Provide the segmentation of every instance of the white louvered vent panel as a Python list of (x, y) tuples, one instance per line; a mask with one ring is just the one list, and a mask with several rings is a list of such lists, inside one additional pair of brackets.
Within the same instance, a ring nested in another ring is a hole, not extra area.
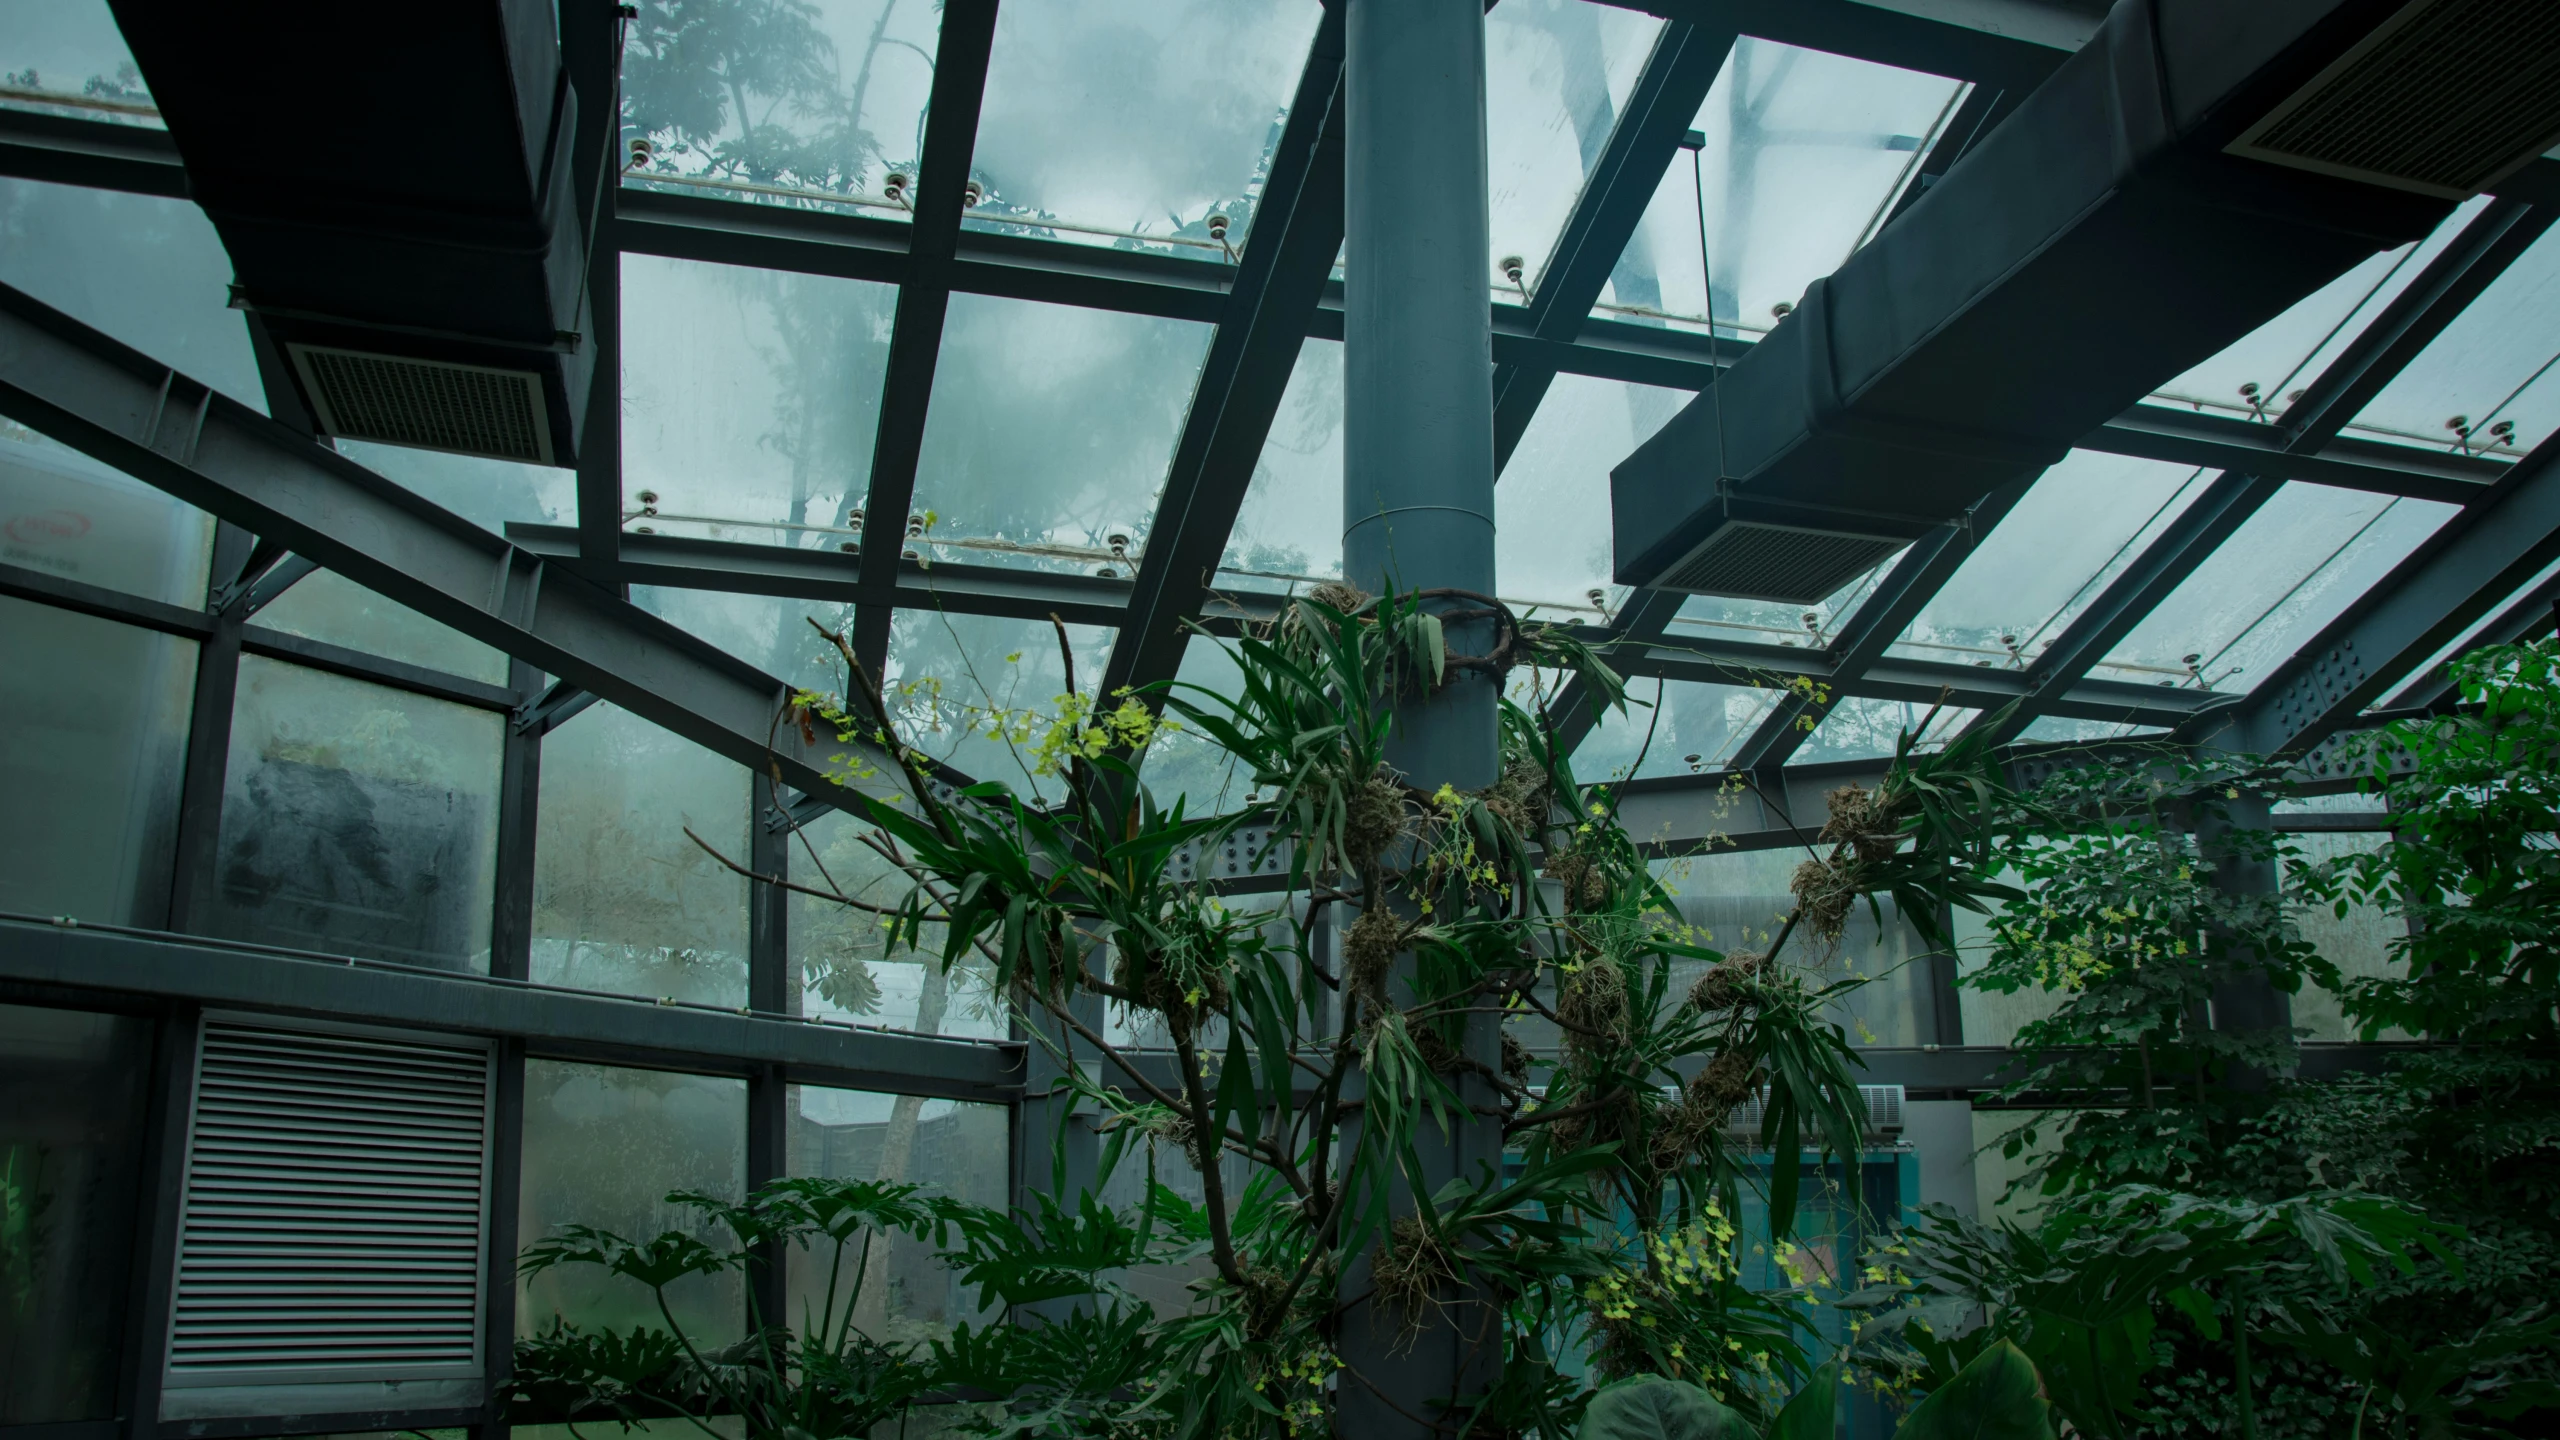
[(487, 1051), (442, 1043), (207, 1021), (187, 1181), (169, 1367), (170, 1384), (225, 1384), (287, 1372), (360, 1378), (477, 1373), (489, 1076)]

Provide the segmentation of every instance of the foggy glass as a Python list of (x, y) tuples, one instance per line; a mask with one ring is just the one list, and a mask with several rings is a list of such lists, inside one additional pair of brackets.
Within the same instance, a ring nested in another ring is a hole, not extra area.
[(1721, 767), (1756, 730), (1780, 698), (1779, 690), (1662, 679), (1630, 680), (1626, 708), (1606, 711), (1573, 754), (1575, 778), (1583, 783), (1706, 772)]
[(516, 522), (574, 524), (576, 516), (575, 470), (340, 438), (333, 443), (339, 451), (352, 460), (485, 529), (501, 534), (507, 524)]
[(185, 201), (0, 178), (0, 280), (263, 413), (266, 407), (244, 317), (228, 307), (232, 266), (211, 223), (196, 206)]
[[(795, 891), (789, 899), (788, 936), (796, 1013), (827, 1020), (958, 1037), (997, 1039), (1009, 1036), (1009, 1012), (995, 991), (984, 958), (968, 951), (946, 973), (940, 958), (945, 933), (939, 925), (927, 925), (918, 945), (888, 954), (884, 919), (865, 910)], [(835, 891), (864, 904), (895, 907), (912, 888), (906, 876), (863, 842), (865, 827), (848, 814), (831, 810), (798, 830), (789, 842), (788, 873), (794, 884)]]
[(110, 1420), (118, 1413), (117, 1380), (140, 1167), (145, 1080), (150, 1072), (154, 1023), (143, 1018), (0, 1004), (0, 1197), (0, 1336), (0, 1425)]
[(0, 729), (10, 740), (0, 751), (0, 785), (23, 823), (0, 827), (0, 909), (158, 929), (165, 921), (198, 649), (196, 642), (13, 598), (0, 598)]
[(536, 850), (531, 978), (541, 983), (736, 1007), (747, 1003), (748, 883), (686, 837), (687, 828), (740, 864), (746, 863), (750, 780), (747, 770), (607, 703), (596, 703), (543, 738)]
[(0, 0), (0, 84), (73, 102), (51, 107), (31, 98), (15, 97), (1, 103), (33, 106), (83, 118), (159, 126), (157, 116), (132, 113), (150, 106), (151, 101), (106, 0)]
[(257, 656), (242, 658), (225, 782), (216, 879), (203, 922), (210, 934), (280, 946), (454, 970), (488, 970), (494, 897), (497, 796), (504, 716)]
[[(530, 1244), (572, 1224), (592, 1225), (640, 1242), (677, 1229), (718, 1248), (734, 1243), (725, 1227), (666, 1201), (669, 1192), (694, 1191), (733, 1201), (745, 1198), (746, 1081), (739, 1079), (531, 1059), (525, 1063), (519, 1244)], [(566, 1266), (517, 1280), (517, 1335), (538, 1336), (559, 1320), (588, 1330), (667, 1329), (648, 1288), (591, 1266)], [(732, 1343), (744, 1333), (744, 1293), (737, 1272), (684, 1278), (668, 1287), (668, 1307), (696, 1344)]]
[[(926, 1193), (999, 1208), (1007, 1203), (1010, 1169), (1009, 1107), (849, 1090), (794, 1085), (788, 1089), (787, 1171), (791, 1176), (923, 1185)], [(929, 1240), (874, 1237), (866, 1262), (859, 1246), (849, 1246), (839, 1266), (831, 1242), (792, 1251), (788, 1259), (786, 1321), (798, 1331), (826, 1307), (832, 1277), (839, 1318), (850, 1295), (854, 1328), (877, 1340), (906, 1344), (947, 1337), (953, 1324), (989, 1319)]]
[(251, 624), (498, 686), (507, 681), (509, 666), (507, 655), (330, 571), (316, 571), (302, 578), (254, 615)]
[(0, 562), (196, 609), (204, 603), (214, 521), (209, 515), (12, 421), (0, 418)]

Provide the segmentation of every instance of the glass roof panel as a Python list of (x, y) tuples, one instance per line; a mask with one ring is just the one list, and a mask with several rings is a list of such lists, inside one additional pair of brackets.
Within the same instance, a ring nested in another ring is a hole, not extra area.
[(2209, 359), (2160, 387), (2152, 398), (2240, 416), (2271, 419), (2278, 416), (2459, 234), (2491, 199), (2484, 194), (2460, 206), (2424, 240), (2376, 254)]
[(1600, 621), (1625, 592), (1613, 584), (1609, 470), (1649, 439), (1692, 398), (1690, 392), (1559, 373), (1551, 385), (1495, 489), (1498, 593), (1518, 606), (1574, 612), (1562, 618)]
[(38, 109), (90, 119), (160, 127), (162, 122), (105, 0), (0, 0), (0, 104)]
[(1919, 734), (1918, 748), (1931, 750), (1951, 739), (1980, 712), (1973, 708), (1852, 696), (1837, 700), (1801, 747), (1790, 758), (1790, 763), (1801, 764), (1891, 757), (1896, 751), (1901, 736), (1906, 732)]
[(576, 475), (573, 470), (484, 457), (418, 449), (340, 438), (335, 447), (350, 459), (489, 530), (500, 532), (511, 522), (574, 524), (576, 516)]
[(2560, 228), (2545, 233), (2477, 298), (2363, 409), (2357, 427), (2392, 432), (2378, 437), (2518, 457), (2560, 428)]
[(122, 590), (193, 609), (205, 604), (214, 526), (211, 515), (13, 421), (0, 417), (0, 562), (92, 585)]
[[(1176, 731), (1161, 735), (1147, 750), (1142, 767), (1142, 779), (1158, 805), (1168, 808), (1180, 797), (1191, 814), (1224, 814), (1240, 809), (1254, 787), (1250, 768), (1240, 770), (1234, 758), (1197, 733)], [(1233, 697), (1241, 692), (1241, 674), (1224, 645), (1196, 635), (1186, 644), (1176, 678), (1178, 685), (1195, 685), (1221, 696)], [(1177, 689), (1174, 694), (1193, 704), (1210, 704), (1202, 694)], [(1168, 710), (1168, 716), (1179, 723), (1179, 716)]]
[(764, 672), (797, 687), (841, 695), (847, 679), (839, 652), (808, 623), (812, 619), (838, 633), (850, 631), (854, 608), (848, 603), (681, 588), (632, 586), (631, 602)]
[[(979, 780), (998, 780), (1051, 801), (1065, 793), (1057, 777), (1028, 774), (1029, 746), (1020, 750), (990, 735), (988, 718), (993, 711), (1031, 710), (1053, 716), (1064, 687), (1064, 672), (1055, 628), (1050, 622), (901, 609), (894, 617), (883, 686), (907, 743)], [(1099, 682), (1116, 633), (1112, 628), (1074, 625), (1066, 626), (1079, 685), (1088, 689)]]
[(322, 569), (302, 578), (256, 612), (254, 625), (493, 685), (508, 683), (509, 656), (336, 574)]
[(1666, 642), (1675, 644), (1684, 637), (1776, 645), (1789, 648), (1826, 646), (1837, 634), (1842, 621), (1849, 617), (1899, 561), (1899, 550), (1816, 604), (1808, 607), (1778, 602), (1695, 595), (1686, 598), (1667, 631)]
[(1221, 560), (1220, 585), (1249, 590), (1284, 591), (1303, 579), (1338, 578), (1341, 572), (1342, 497), (1343, 345), (1338, 341), (1310, 338), (1303, 343)]
[(803, 0), (792, 4), (703, 6), (678, 0), (645, 0), (626, 32), (622, 81), (622, 152), (626, 184), (749, 201), (856, 207), (881, 218), (904, 218), (904, 207), (886, 193), (888, 174), (917, 172), (941, 9), (927, 0)]
[[(951, 297), (919, 465), (914, 504), (932, 541), (929, 558), (1063, 570), (1129, 570), (1145, 538), (1214, 327), (1205, 324), (963, 293)], [(1129, 559), (1114, 553), (1113, 535), (1127, 537)]]
[(1631, 680), (1626, 713), (1609, 712), (1574, 752), (1575, 778), (1584, 783), (1715, 771), (1750, 736), (1777, 701), (1780, 691), (1689, 681)]
[(2169, 734), (2168, 728), (2121, 722), (2098, 721), (2044, 714), (2031, 721), (2021, 733), (2020, 740), (2028, 742), (2095, 742)]
[(631, 254), (623, 257), (623, 485), (627, 517), (652, 504), (658, 514), (634, 523), (658, 532), (703, 533), (705, 521), (749, 522), (772, 529), (719, 531), (726, 538), (802, 546), (851, 543), (855, 534), (843, 528), (846, 508), (860, 505), (866, 492), (896, 294), (893, 286)]
[(243, 315), (227, 307), (233, 267), (214, 228), (194, 204), (178, 200), (0, 177), (0, 280), (263, 413), (265, 397)]
[(2209, 483), (2209, 475), (2194, 468), (2076, 449), (2038, 478), (2008, 515), (1990, 530), (1889, 651), (1905, 657), (2019, 669), (2054, 641)]
[[(1585, 182), (1644, 66), (1663, 21), (1631, 10), (1582, 0), (1505, 0), (1485, 16), (1490, 239), (1496, 302), (1533, 293)], [(1524, 276), (1516, 289), (1498, 263), (1509, 256), (1520, 259)]]
[(1796, 303), (1812, 280), (1830, 273), (1873, 235), (1966, 94), (1963, 82), (1749, 37), (1737, 41), (1693, 125), (1706, 139), (1703, 151), (1676, 155), (1601, 297), (1600, 313), (1704, 322), (1708, 308), (1700, 252), (1699, 186), (1704, 184), (1706, 227), (1715, 282), (1714, 315), (1722, 332), (1757, 335), (1774, 323), (1773, 306)]
[[(973, 162), (986, 198), (968, 214), (968, 225), (1125, 248), (1144, 245), (1217, 261), (1240, 249), (1323, 8), (1312, 0), (1167, 0), (1135, 6), (1112, 0), (1052, 0), (1000, 9)], [(1211, 215), (1228, 219), (1224, 245), (1211, 232)]]
[(2203, 688), (2245, 691), (2270, 674), (2311, 637), (2459, 510), (2456, 506), (2403, 497), (2390, 497), (2291, 482), (2229, 538), (2119, 644), (2097, 673), (2142, 667), (2144, 677), (2178, 673)]

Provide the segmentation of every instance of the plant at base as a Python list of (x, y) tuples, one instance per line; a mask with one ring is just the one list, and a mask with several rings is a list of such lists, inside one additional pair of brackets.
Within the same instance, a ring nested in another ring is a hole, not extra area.
[[(864, 1434), (933, 1385), (932, 1374), (906, 1354), (854, 1328), (853, 1314), (876, 1238), (890, 1234), (941, 1238), (966, 1207), (924, 1196), (916, 1186), (801, 1178), (773, 1182), (741, 1205), (683, 1191), (666, 1198), (720, 1222), (735, 1243), (718, 1249), (678, 1229), (641, 1242), (578, 1224), (524, 1247), (518, 1271), (529, 1276), (560, 1266), (593, 1266), (647, 1288), (668, 1329), (595, 1334), (562, 1325), (518, 1346), (509, 1409), (517, 1424), (680, 1417), (720, 1440), (710, 1417), (733, 1416), (752, 1440), (791, 1440)], [(764, 1256), (797, 1249), (825, 1259), (825, 1298), (794, 1327), (780, 1318), (751, 1313), (747, 1338), (707, 1352), (677, 1318), (667, 1299), (667, 1287), (692, 1277), (746, 1272)]]

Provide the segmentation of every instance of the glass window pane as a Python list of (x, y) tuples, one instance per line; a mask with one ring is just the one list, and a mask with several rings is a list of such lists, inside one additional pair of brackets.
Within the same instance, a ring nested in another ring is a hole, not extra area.
[[(928, 926), (919, 944), (888, 955), (880, 916), (796, 891), (791, 893), (787, 935), (796, 984), (790, 988), (799, 1013), (817, 1019), (966, 1038), (997, 1039), (1010, 1037), (1009, 1014), (981, 958), (972, 952), (946, 973), (939, 959), (945, 936), (940, 926)], [(795, 884), (833, 890), (868, 905), (897, 906), (911, 892), (911, 881), (863, 841), (867, 829), (847, 814), (830, 811), (797, 830), (789, 845), (788, 874)]]
[(2159, 388), (2153, 398), (2248, 417), (2275, 419), (2430, 264), (2491, 201), (2485, 194), (2461, 205), (2424, 240), (2376, 254), (2218, 354)]
[(211, 223), (195, 205), (178, 200), (0, 178), (0, 280), (263, 413), (266, 403), (243, 317), (227, 307), (233, 267)]
[(1699, 185), (1705, 185), (1706, 240), (1714, 279), (1713, 313), (1720, 334), (1758, 335), (1775, 323), (1774, 305), (1797, 303), (1812, 280), (1830, 274), (1873, 235), (1967, 92), (1961, 82), (1745, 36), (1736, 42), (1693, 125), (1706, 139), (1704, 150), (1675, 156), (1603, 294), (1600, 312), (1703, 322), (1709, 312), (1700, 248)]
[[(867, 491), (895, 299), (894, 286), (627, 254), (623, 260), (624, 494), (630, 512), (652, 503), (659, 515), (633, 522), (633, 529), (795, 545), (842, 545), (857, 538), (841, 527)], [(704, 520), (757, 522), (751, 532), (705, 529)]]
[(797, 686), (841, 695), (847, 678), (840, 652), (808, 623), (814, 619), (836, 633), (848, 633), (854, 619), (851, 603), (663, 587), (633, 586), (632, 602), (770, 675)]
[(2211, 482), (2211, 472), (2146, 460), (2075, 450), (2041, 476), (1988, 534), (1973, 538), (1974, 549), (1891, 648), (1893, 654), (2019, 670), (2054, 642)]
[(544, 737), (541, 756), (531, 977), (540, 983), (733, 1007), (747, 1003), (748, 883), (686, 837), (688, 829), (741, 865), (748, 859), (749, 772), (609, 703), (596, 703)]
[(1895, 753), (1901, 737), (1907, 733), (1918, 736), (1915, 748), (1928, 749), (1943, 745), (1980, 713), (1976, 708), (1850, 696), (1838, 699), (1790, 760), (1799, 764), (1891, 757)]
[[(693, 1191), (735, 1201), (745, 1196), (745, 1080), (529, 1058), (525, 1063), (519, 1244), (530, 1244), (572, 1224), (589, 1225), (641, 1241), (675, 1229), (724, 1250), (734, 1242), (725, 1230), (694, 1211), (666, 1203), (669, 1192)], [(534, 1337), (561, 1321), (589, 1330), (650, 1328), (664, 1332), (666, 1325), (646, 1287), (591, 1266), (564, 1266), (517, 1280), (517, 1335)], [(735, 1271), (687, 1278), (667, 1286), (668, 1309), (696, 1344), (733, 1342), (744, 1334), (744, 1293)]]
[(918, 513), (930, 512), (928, 559), (1068, 570), (1132, 569), (1108, 543), (1115, 534), (1142, 548), (1214, 327), (1205, 324), (976, 295), (952, 296), (923, 442), (914, 503)]
[(1625, 592), (1612, 581), (1612, 519), (1609, 472), (1664, 425), (1693, 397), (1688, 392), (1560, 373), (1554, 379), (1495, 488), (1498, 593), (1516, 605), (1569, 612), (1553, 619), (1600, 621)]
[(211, 516), (14, 422), (0, 418), (0, 562), (193, 608), (205, 603), (213, 524)]
[[(1242, 245), (1323, 9), (1309, 0), (1164, 0), (1138, 7), (1111, 0), (1054, 0), (1000, 9), (973, 161), (988, 197), (968, 218), (969, 225), (1132, 249), (1133, 239), (1194, 258), (1224, 260)], [(1211, 214), (1229, 218), (1224, 246), (1209, 231)]]
[(1776, 645), (1789, 648), (1827, 646), (1847, 620), (1900, 560), (1899, 550), (1813, 606), (1715, 596), (1692, 595), (1686, 598), (1667, 630), (1665, 643), (1675, 645), (1684, 637)]
[(1625, 713), (1610, 712), (1574, 752), (1575, 777), (1582, 782), (1699, 773), (1719, 768), (1754, 732), (1780, 697), (1776, 690), (1675, 680), (1634, 681), (1630, 685), (1630, 701)]
[(1306, 579), (1338, 578), (1341, 572), (1342, 494), (1343, 348), (1341, 342), (1312, 338), (1304, 342), (1266, 440), (1221, 563), (1220, 584), (1244, 590), (1283, 591)]
[[(1005, 1106), (796, 1085), (789, 1089), (788, 1174), (841, 1180), (920, 1184), (931, 1194), (995, 1208), (1007, 1204), (1010, 1169), (1010, 1112)], [(832, 1278), (836, 1326), (849, 1312), (854, 1329), (876, 1340), (905, 1344), (945, 1338), (956, 1323), (988, 1320), (930, 1240), (875, 1236), (866, 1258), (858, 1240), (840, 1253), (827, 1241), (789, 1257), (787, 1321), (805, 1335), (828, 1305)]]
[(333, 444), (346, 457), (490, 531), (501, 533), (510, 522), (573, 524), (577, 515), (574, 470), (338, 438)]
[(225, 783), (216, 884), (204, 923), (212, 934), (288, 947), (457, 970), (488, 970), (494, 897), (497, 796), (504, 716), (256, 656), (242, 658)]
[[(1878, 897), (1884, 923), (1863, 902), (1852, 909), (1839, 940), (1828, 948), (1799, 928), (1778, 958), (1800, 971), (1814, 987), (1855, 979), (1864, 982), (1827, 1007), (1831, 1019), (1844, 1026), (1853, 1045), (1915, 1046), (1935, 1040), (1935, 1004), (1923, 942), (1887, 899)], [(1800, 848), (1726, 852), (1655, 862), (1654, 871), (1672, 893), (1685, 921), (1703, 931), (1702, 944), (1725, 951), (1765, 950), (1795, 903), (1790, 891), (1791, 874), (1806, 857)], [(1691, 975), (1676, 973), (1670, 993), (1681, 996), (1694, 982)]]
[(316, 571), (302, 578), (255, 614), (251, 624), (486, 683), (503, 686), (509, 674), (508, 656), (330, 571)]
[(23, 822), (0, 827), (0, 909), (151, 928), (164, 927), (197, 655), (197, 643), (14, 598), (0, 598), (0, 735), (0, 789)]
[[(1046, 622), (901, 609), (894, 621), (883, 683), (906, 742), (977, 780), (1005, 782), (1018, 792), (1052, 798), (1063, 793), (1058, 778), (1029, 773), (1030, 746), (1014, 747), (987, 733), (991, 713), (1030, 710), (1050, 717), (1067, 686), (1056, 628)], [(1116, 632), (1104, 627), (1066, 626), (1078, 688), (1088, 696), (1101, 679)]]
[[(1523, 289), (1533, 293), (1591, 169), (1603, 148), (1661, 29), (1662, 21), (1630, 10), (1581, 0), (1514, 0), (1493, 8), (1485, 18), (1490, 243), (1496, 302), (1524, 303)], [(1520, 257), (1525, 271), (1517, 289), (1497, 264), (1504, 257)]]
[(915, 0), (823, 0), (802, 4), (704, 7), (673, 0), (648, 0), (627, 30), (622, 73), (625, 183), (742, 200), (801, 205), (847, 203), (880, 218), (904, 218), (905, 211), (886, 195), (885, 177), (894, 170), (915, 176), (938, 38), (940, 6)]
[(2550, 231), (2517, 259), (2357, 415), (2357, 429), (2385, 438), (2519, 456), (2560, 428), (2560, 333), (2560, 231)]
[(2139, 675), (2178, 674), (2204, 688), (2246, 691), (2266, 676), (2459, 510), (2455, 506), (2402, 497), (2387, 497), (2295, 482), (2288, 484), (2229, 538), (2111, 653), (2096, 674), (2147, 666)]
[[(1241, 808), (1253, 789), (1252, 772), (1202, 734), (1188, 729), (1162, 734), (1146, 750), (1141, 777), (1157, 805), (1169, 808), (1180, 798), (1187, 813), (1195, 815), (1225, 814)], [(1219, 713), (1210, 695), (1232, 698), (1242, 694), (1242, 675), (1226, 645), (1196, 635), (1186, 644), (1176, 677), (1177, 686), (1197, 686), (1211, 694), (1177, 688), (1172, 695)], [(1182, 724), (1181, 717), (1168, 707), (1167, 716)]]
[(0, 1197), (0, 1258), (7, 1302), (0, 1305), (0, 1423), (18, 1426), (116, 1417), (122, 1322), (133, 1237), (154, 1023), (141, 1018), (6, 1004), (0, 1007)]
[[(2389, 977), (2395, 973), (2392, 944), (2411, 933), (2407, 916), (2389, 909), (2357, 902), (2342, 919), (2329, 906), (2313, 905), (2295, 911), (2304, 940), (2340, 969), (2345, 980)], [(2308, 1029), (2311, 1041), (2349, 1041), (2362, 1038), (2345, 1014), (2339, 994), (2308, 983), (2289, 998), (2294, 1025)], [(2305, 863), (2326, 862), (2380, 849), (2388, 836), (2369, 832), (2313, 832), (2287, 836)], [(2330, 798), (2349, 803), (2340, 808), (2379, 810), (2379, 796), (2356, 795)], [(2387, 1027), (2375, 1037), (2389, 1042), (2416, 1038), (2396, 1027)]]
[(83, 118), (159, 127), (161, 122), (106, 0), (0, 0), (0, 104), (40, 109)]

